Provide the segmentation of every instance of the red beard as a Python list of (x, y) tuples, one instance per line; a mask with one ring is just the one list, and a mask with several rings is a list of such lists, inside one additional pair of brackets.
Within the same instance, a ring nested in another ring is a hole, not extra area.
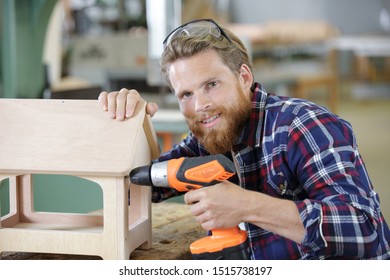
[(234, 144), (240, 135), (245, 123), (248, 119), (251, 111), (251, 102), (242, 90), (238, 88), (238, 96), (235, 101), (230, 102), (226, 105), (222, 105), (218, 108), (207, 112), (208, 115), (220, 114), (223, 119), (221, 121), (218, 128), (205, 129), (200, 121), (202, 116), (198, 115), (190, 119), (186, 118), (190, 129), (210, 154), (223, 154), (231, 150)]

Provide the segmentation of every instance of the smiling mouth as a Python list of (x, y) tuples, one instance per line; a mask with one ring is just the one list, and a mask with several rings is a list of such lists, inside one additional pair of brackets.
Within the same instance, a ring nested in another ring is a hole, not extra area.
[(216, 114), (218, 115), (215, 115), (206, 119), (202, 120), (201, 123), (206, 124), (208, 124), (212, 122), (216, 119), (220, 117), (221, 114)]

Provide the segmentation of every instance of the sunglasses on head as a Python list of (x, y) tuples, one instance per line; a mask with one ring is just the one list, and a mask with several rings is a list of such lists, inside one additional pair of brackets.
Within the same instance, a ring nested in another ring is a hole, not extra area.
[(163, 42), (164, 49), (168, 46), (172, 40), (172, 39), (183, 36), (200, 36), (211, 35), (217, 38), (222, 36), (226, 38), (231, 44), (231, 40), (223, 30), (214, 20), (210, 19), (200, 19), (198, 20), (191, 21), (180, 26), (173, 30), (166, 38)]

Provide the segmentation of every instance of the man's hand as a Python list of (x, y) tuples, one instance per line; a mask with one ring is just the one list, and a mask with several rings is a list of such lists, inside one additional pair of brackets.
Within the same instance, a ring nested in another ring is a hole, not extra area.
[(248, 222), (292, 240), (297, 243), (301, 243), (305, 235), (305, 230), (296, 204), (292, 201), (284, 199), (275, 198), (259, 192), (251, 191), (242, 188), (228, 181), (224, 181), (220, 183), (212, 186), (189, 191), (184, 196), (185, 203), (191, 205), (191, 211), (197, 220), (205, 230), (210, 230), (220, 228), (229, 228), (237, 226), (240, 222)]
[(228, 181), (225, 181), (212, 186), (189, 191), (185, 194), (184, 199), (185, 203), (191, 206), (191, 211), (201, 225), (205, 230), (209, 230), (217, 228), (228, 228), (237, 226), (240, 222), (244, 221), (245, 210), (248, 205), (246, 198), (249, 192)]
[[(104, 111), (108, 111), (109, 115), (112, 119), (122, 120), (132, 117), (138, 102), (142, 100), (142, 99), (138, 91), (134, 90), (129, 90), (124, 88), (119, 91), (110, 92), (110, 93), (105, 92), (101, 92), (98, 98), (99, 103)], [(147, 104), (146, 109), (146, 113), (152, 116), (158, 111), (158, 106), (155, 102), (151, 102)]]

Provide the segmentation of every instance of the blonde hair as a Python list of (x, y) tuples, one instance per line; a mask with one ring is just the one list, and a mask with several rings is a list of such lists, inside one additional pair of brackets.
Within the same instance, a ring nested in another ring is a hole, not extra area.
[(172, 63), (178, 59), (190, 57), (203, 51), (211, 50), (215, 50), (225, 64), (230, 68), (233, 73), (239, 75), (241, 66), (245, 63), (252, 71), (252, 65), (245, 47), (241, 40), (237, 36), (227, 29), (223, 29), (226, 35), (230, 38), (231, 42), (223, 36), (216, 37), (210, 34), (201, 36), (180, 36), (173, 38), (164, 50), (160, 60), (160, 68), (163, 78), (167, 84), (171, 87), (171, 84), (169, 78), (169, 69)]

